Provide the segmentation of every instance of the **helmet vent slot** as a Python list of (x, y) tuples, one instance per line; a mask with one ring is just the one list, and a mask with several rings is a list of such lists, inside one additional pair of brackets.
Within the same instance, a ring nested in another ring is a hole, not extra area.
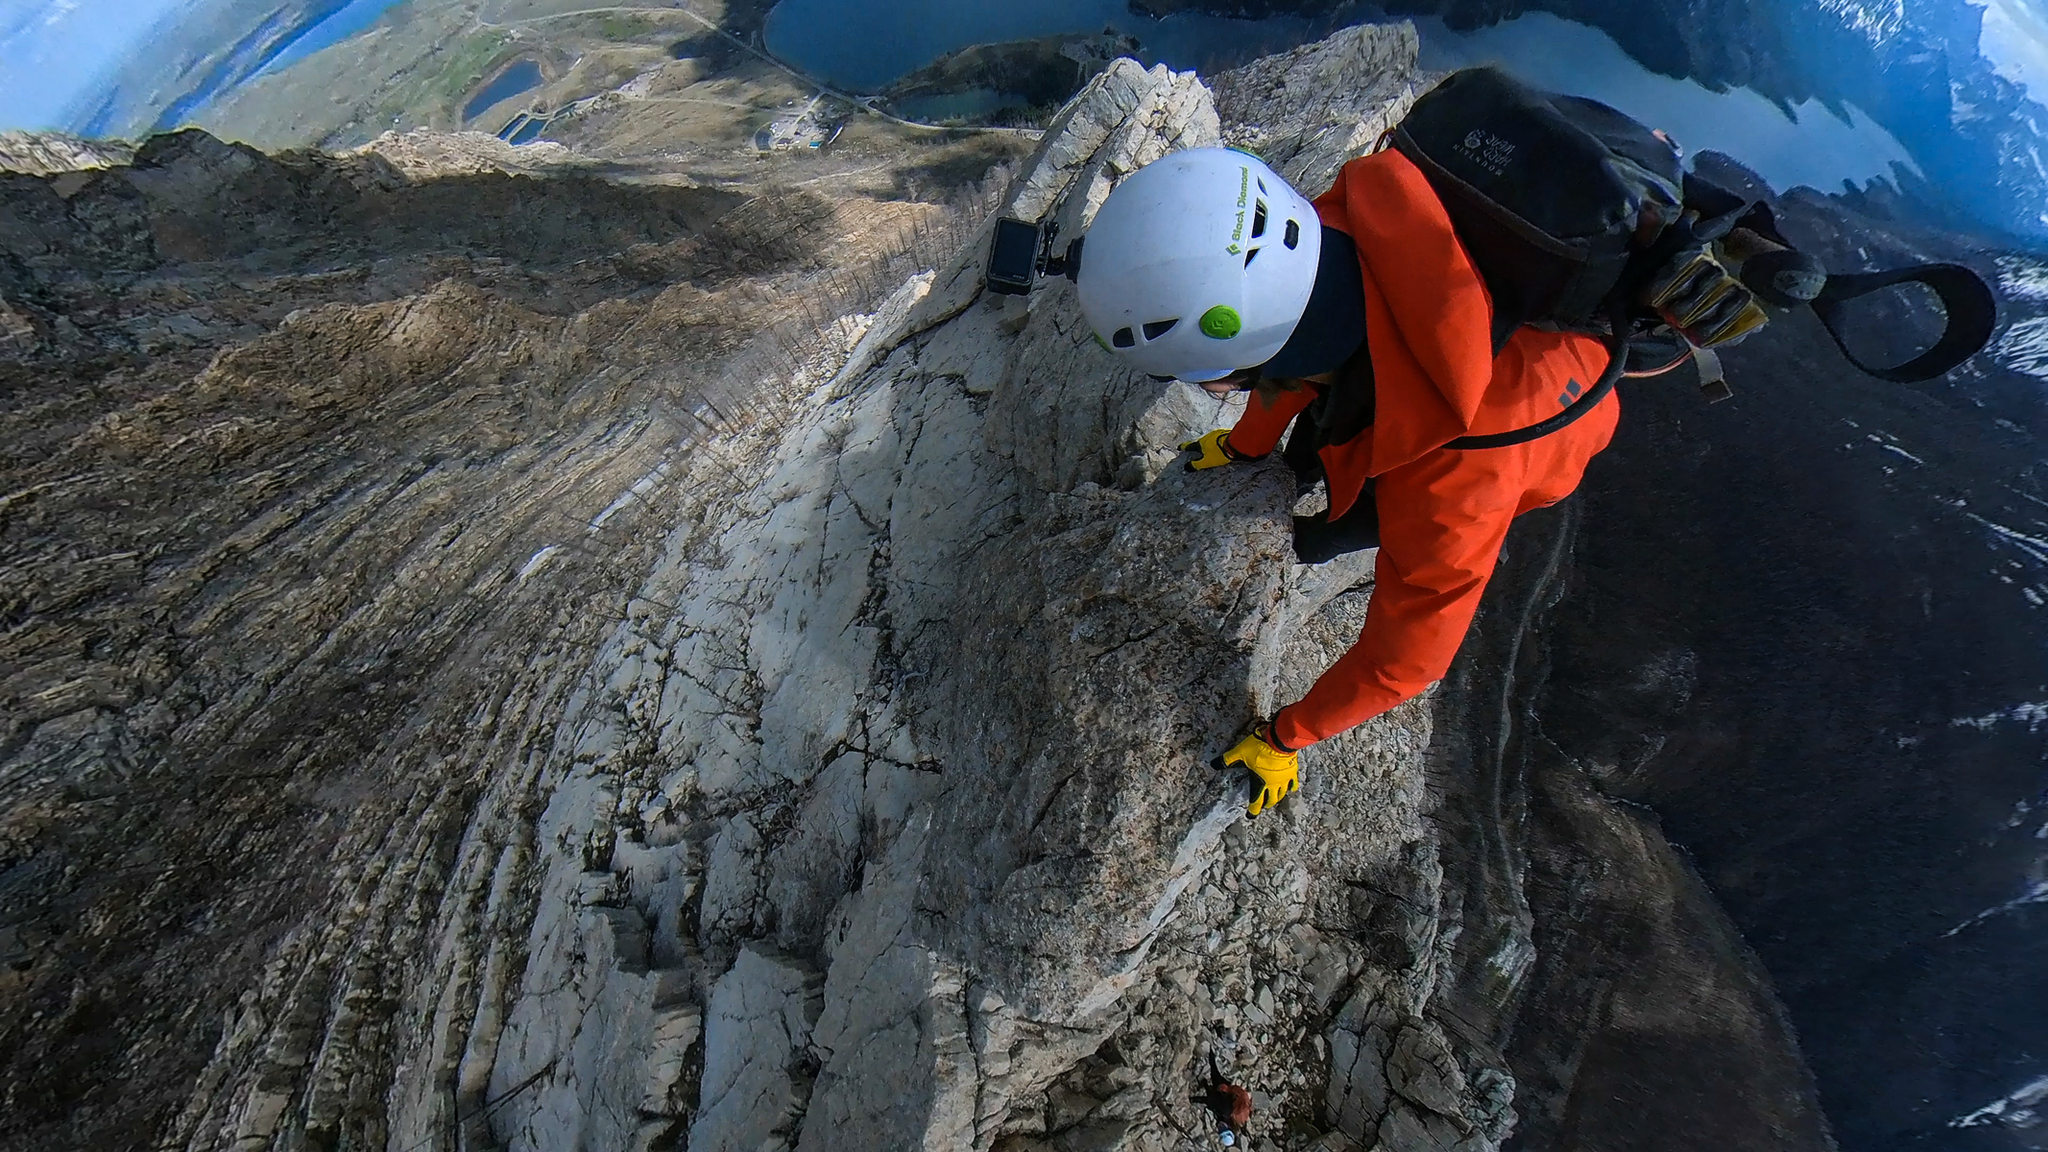
[(1295, 249), (1298, 245), (1300, 237), (1300, 229), (1297, 222), (1291, 219), (1286, 224), (1283, 236), (1283, 244), (1290, 250)]
[(1261, 249), (1256, 247), (1247, 251), (1244, 260), (1244, 267), (1248, 268)]
[(1259, 193), (1263, 196), (1268, 194), (1267, 189), (1263, 182), (1263, 178), (1258, 178), (1256, 181)]
[(1142, 325), (1143, 338), (1148, 342), (1156, 340), (1173, 329), (1178, 322), (1178, 318), (1172, 318), (1162, 321), (1148, 322)]
[(1250, 234), (1252, 238), (1260, 238), (1264, 233), (1267, 221), (1267, 210), (1265, 201), (1261, 200), (1256, 203), (1252, 227)]
[(1136, 342), (1133, 332), (1128, 326), (1117, 330), (1111, 337), (1111, 343), (1114, 348), (1132, 348)]

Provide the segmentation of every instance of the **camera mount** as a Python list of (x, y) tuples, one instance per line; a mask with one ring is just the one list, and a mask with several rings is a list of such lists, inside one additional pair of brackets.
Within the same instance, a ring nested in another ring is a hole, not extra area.
[(1072, 241), (1062, 251), (1055, 255), (1055, 243), (1058, 233), (1057, 224), (1032, 222), (1005, 217), (998, 219), (992, 240), (984, 284), (990, 292), (1005, 295), (1027, 295), (1039, 275), (1057, 275), (1073, 280), (1077, 277), (1085, 235)]

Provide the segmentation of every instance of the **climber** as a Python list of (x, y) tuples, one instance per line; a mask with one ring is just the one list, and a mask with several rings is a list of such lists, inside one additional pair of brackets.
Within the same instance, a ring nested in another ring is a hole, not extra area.
[(1132, 174), (1106, 199), (1089, 230), (1077, 287), (1082, 310), (1105, 345), (1148, 374), (1196, 385), (1213, 394), (1254, 393), (1237, 424), (1188, 444), (1195, 470), (1264, 459), (1294, 424), (1283, 456), (1304, 492), (1319, 479), (1327, 489), (1327, 509), (1294, 522), (1297, 559), (1312, 564), (1352, 551), (1378, 546), (1376, 585), (1360, 640), (1302, 697), (1260, 721), (1221, 760), (1256, 777), (1247, 811), (1255, 816), (1297, 788), (1298, 751), (1397, 706), (1444, 674), (1464, 637), (1513, 518), (1568, 496), (1615, 429), (1619, 402), (1611, 395), (1555, 433), (1502, 448), (1447, 448), (1456, 438), (1525, 428), (1571, 406), (1609, 366), (1608, 348), (1591, 336), (1520, 327), (1495, 351), (1490, 297), (1421, 171), (1393, 149), (1352, 160), (1313, 204), (1256, 157), (1210, 147), (1174, 153)]
[[(1185, 381), (1216, 395), (1254, 392), (1237, 424), (1186, 444), (1194, 471), (1263, 459), (1280, 446), (1302, 494), (1321, 482), (1328, 506), (1293, 523), (1296, 560), (1309, 565), (1377, 546), (1377, 582), (1360, 640), (1301, 698), (1259, 722), (1218, 763), (1243, 766), (1256, 778), (1248, 810), (1254, 816), (1297, 788), (1297, 752), (1398, 705), (1444, 675), (1462, 642), (1513, 518), (1569, 496), (1617, 426), (1616, 381), (1694, 364), (1709, 401), (1729, 396), (1716, 351), (1762, 328), (1774, 313), (1808, 305), (1852, 365), (1878, 379), (1908, 384), (1941, 376), (1983, 347), (1996, 328), (1995, 297), (1973, 269), (1944, 263), (1833, 277), (1779, 233), (1770, 209), (1685, 172), (1676, 140), (1594, 100), (1529, 88), (1494, 67), (1457, 71), (1420, 97), (1387, 136), (1391, 148), (1346, 162), (1331, 188), (1311, 203), (1259, 159), (1234, 148), (1175, 152), (1131, 174), (1104, 200), (1084, 238), (1043, 268), (1073, 277), (1083, 313), (1105, 348), (1156, 379)], [(1939, 340), (1902, 364), (1874, 366), (1853, 353), (1841, 330), (1843, 303), (1912, 283), (1933, 291), (1948, 319)]]

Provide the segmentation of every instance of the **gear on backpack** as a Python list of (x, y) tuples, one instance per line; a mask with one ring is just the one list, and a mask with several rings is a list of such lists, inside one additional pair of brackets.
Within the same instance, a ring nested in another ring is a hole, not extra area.
[[(1869, 375), (1896, 382), (1916, 382), (1944, 374), (1986, 345), (1995, 327), (1995, 299), (1979, 275), (1957, 264), (1929, 264), (1890, 272), (1832, 276), (1779, 235), (1770, 210), (1684, 172), (1677, 142), (1603, 103), (1529, 88), (1493, 67), (1457, 71), (1421, 97), (1389, 135), (1390, 145), (1423, 171), (1493, 301), (1496, 350), (1522, 324), (1600, 336), (1613, 357), (1608, 372), (1564, 412), (1526, 429), (1453, 440), (1449, 448), (1485, 448), (1521, 443), (1564, 427), (1596, 407), (1622, 376), (1658, 375), (1691, 359), (1701, 367), (1703, 391), (1716, 398), (1728, 394), (1711, 351), (1760, 330), (1777, 310), (1810, 305), (1852, 364)], [(1940, 298), (1948, 323), (1937, 344), (1902, 365), (1876, 367), (1855, 356), (1841, 336), (1843, 304), (1858, 297), (1906, 283), (1922, 283)]]

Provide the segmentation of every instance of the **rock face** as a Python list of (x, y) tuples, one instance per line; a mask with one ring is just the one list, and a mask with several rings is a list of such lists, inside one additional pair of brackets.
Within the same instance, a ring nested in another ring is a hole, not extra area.
[[(493, 938), (488, 949), (524, 957), (518, 977), (438, 1001), (448, 1021), (399, 1093), (393, 1140), (429, 1139), (452, 1122), (434, 1068), (487, 1070), (492, 1130), (514, 1147), (551, 1147), (552, 1133), (604, 1131), (594, 1144), (734, 1148), (1168, 1148), (1214, 1124), (1187, 1099), (1209, 1054), (1261, 1096), (1260, 1138), (1323, 1134), (1400, 1148), (1494, 1148), (1512, 1123), (1512, 1083), (1493, 1051), (1454, 1039), (1431, 1014), (1444, 952), (1436, 842), (1421, 818), (1425, 712), (1410, 706), (1319, 751), (1307, 803), (1253, 826), (1241, 822), (1242, 786), (1205, 766), (1242, 723), (1306, 683), (1356, 635), (1369, 585), (1369, 559), (1310, 573), (1287, 562), (1292, 480), (1273, 467), (1198, 477), (1172, 465), (1177, 442), (1230, 414), (1122, 371), (1085, 332), (1064, 282), (1013, 304), (979, 296), (979, 241), (951, 265), (905, 285), (831, 377), (791, 379), (758, 435), (689, 466), (687, 511), (575, 696), (536, 775), (490, 805), (542, 814), (520, 874), (530, 932)], [(1081, 226), (1120, 176), (1172, 148), (1217, 141), (1222, 128), (1208, 92), (1191, 77), (1119, 62), (1076, 98), (1007, 195), (1004, 211)], [(579, 1030), (600, 1028), (652, 1053), (668, 987), (706, 1007), (696, 1095), (671, 1095), (630, 1127), (606, 1101), (649, 1097), (643, 1061), (578, 1047)], [(1412, 35), (1363, 30), (1322, 49), (1334, 57), (1412, 74)], [(520, 822), (490, 818), (460, 849), (458, 876), (501, 869)], [(475, 913), (448, 923), (445, 948), (477, 949), (492, 927)], [(616, 1003), (626, 971), (638, 1002)]]
[[(378, 1113), (389, 1066), (407, 1055), (386, 1030), (422, 938), (431, 938), (451, 853), (480, 793), (558, 711), (661, 533), (647, 519), (697, 437), (751, 419), (746, 384), (846, 350), (854, 329), (834, 319), (925, 260), (902, 253), (922, 230), (948, 254), (958, 242), (937, 206), (609, 183), (578, 172), (525, 180), (470, 162), (443, 176), (415, 156), (403, 173), (380, 155), (268, 157), (193, 133), (149, 141), (131, 163), (0, 180), (0, 588), (0, 985), (11, 1009), (0, 1020), (7, 1093), (0, 1142), (10, 1147), (131, 1146), (139, 1137), (184, 1142), (222, 1082), (247, 1088), (221, 1142), (272, 1130), (283, 1111), (316, 1136)], [(217, 1043), (224, 1054), (183, 1129), (175, 1119)], [(501, 907), (516, 890), (513, 869), (473, 895)], [(458, 139), (440, 150), (488, 159)]]
[(108, 167), (127, 161), (133, 150), (116, 142), (96, 141), (58, 134), (10, 132), (0, 132), (0, 170), (37, 175), (48, 175)]
[[(1926, 1046), (1918, 1024), (1851, 1027), (1855, 988), (1924, 1007), (1923, 956), (1963, 963), (1938, 941), (2029, 926), (2038, 890), (1961, 919), (1925, 892), (1933, 853), (1900, 855), (1879, 897), (1855, 889), (1841, 839), (1887, 826), (1947, 740), (2030, 739), (2040, 706), (1971, 694), (1903, 728), (1882, 657), (1787, 704), (1758, 636), (1829, 602), (1807, 597), (1728, 629), (1711, 535), (1673, 547), (1668, 518), (1626, 499), (1646, 470), (1693, 519), (1769, 538), (1766, 512), (1720, 517), (1684, 487), (1713, 480), (1691, 410), (1645, 399), (1659, 430), (1618, 444), (1587, 499), (1518, 525), (1471, 642), (1442, 688), (1307, 753), (1302, 793), (1257, 822), (1242, 819), (1243, 784), (1206, 766), (1249, 720), (1296, 696), (1357, 637), (1372, 590), (1373, 557), (1291, 564), (1292, 477), (1277, 463), (1190, 474), (1174, 446), (1236, 416), (1230, 406), (1126, 372), (1091, 339), (1064, 280), (1016, 300), (979, 291), (987, 234), (935, 209), (606, 184), (574, 162), (515, 177), (460, 141), (392, 139), (357, 157), (266, 157), (190, 135), (154, 141), (108, 172), (5, 177), (7, 377), (38, 403), (7, 426), (0, 841), (8, 974), (9, 1145), (176, 1147), (1096, 1151), (1205, 1147), (1216, 1123), (1191, 1097), (1214, 1066), (1254, 1094), (1253, 1147), (1399, 1152), (1843, 1145), (2028, 1132), (2024, 1047), (1978, 1038), (2002, 1064), (1957, 1091), (1987, 1093), (1954, 1121), (1867, 1126), (1879, 1089), (1854, 1085), (1851, 1040)], [(1216, 79), (1114, 62), (1063, 110), (998, 207), (1078, 234), (1118, 179), (1174, 147), (1255, 145), (1307, 189), (1371, 144), (1421, 87), (1412, 29), (1369, 25)], [(1853, 732), (1907, 738), (1853, 832), (1815, 815), (1837, 775), (1773, 773), (1777, 750), (1816, 740), (1806, 763), (1841, 761), (1817, 712), (1861, 691)], [(1944, 851), (1983, 833), (1968, 901), (2030, 857), (2031, 807), (1988, 833), (1976, 790), (1941, 811)], [(1837, 382), (1807, 333), (1781, 328), (1742, 367)], [(921, 221), (947, 258), (924, 263), (875, 237)], [(1967, 391), (2014, 421), (2026, 398), (2009, 372)], [(1823, 906), (1861, 896), (1872, 926), (1844, 933)], [(2002, 548), (2039, 541), (1965, 497)], [(1853, 436), (1801, 409), (1802, 445)], [(2034, 355), (2024, 319), (2003, 337), (2009, 361)], [(2016, 977), (1999, 1009), (2028, 1021)], [(1820, 644), (1855, 646), (1846, 618)]]
[[(1123, 372), (1089, 338), (1062, 283), (1010, 305), (979, 297), (979, 238), (951, 264), (908, 283), (873, 316), (827, 328), (814, 357), (748, 392), (751, 423), (651, 467), (661, 520), (633, 590), (617, 616), (566, 603), (551, 648), (468, 699), (469, 732), (420, 727), (386, 777), (412, 807), (357, 803), (331, 853), (335, 876), (272, 936), (167, 1142), (184, 1147), (455, 1143), (563, 1147), (1112, 1149), (1174, 1146), (1214, 1124), (1188, 1098), (1209, 1057), (1260, 1095), (1255, 1136), (1406, 1147), (1494, 1148), (1512, 1126), (1512, 1082), (1497, 1051), (1459, 1036), (1434, 1013), (1456, 915), (1443, 907), (1439, 842), (1423, 818), (1427, 710), (1414, 704), (1317, 751), (1304, 800), (1253, 826), (1241, 821), (1242, 785), (1205, 765), (1244, 722), (1305, 685), (1355, 637), (1370, 589), (1369, 557), (1311, 572), (1287, 563), (1292, 480), (1274, 466), (1199, 477), (1172, 466), (1178, 441), (1232, 414)], [(1170, 149), (1220, 139), (1216, 105), (1196, 79), (1119, 62), (1070, 106), (1006, 197), (1005, 210), (1081, 226), (1120, 176)], [(1412, 73), (1412, 36), (1366, 29), (1276, 69)], [(543, 580), (563, 554), (537, 548), (504, 583)], [(54, 749), (67, 721), (53, 717), (30, 741)]]
[(1414, 65), (1419, 46), (1412, 24), (1402, 23), (1346, 29), (1330, 38), (1219, 76), (1216, 80), (1217, 101), (1231, 144), (1255, 151), (1300, 189), (1327, 189), (1344, 161), (1376, 149), (1383, 135), (1403, 117), (1415, 97), (1434, 85), (1441, 76), (1418, 72)]

